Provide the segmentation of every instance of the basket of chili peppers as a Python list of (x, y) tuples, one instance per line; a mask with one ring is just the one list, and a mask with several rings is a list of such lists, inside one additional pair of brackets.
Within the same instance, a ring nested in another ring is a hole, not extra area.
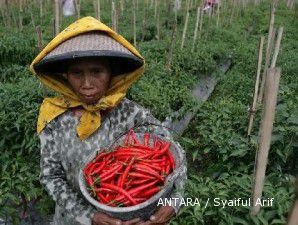
[(142, 133), (136, 133), (131, 129), (128, 133), (120, 138), (107, 149), (102, 149), (91, 155), (80, 172), (80, 189), (87, 200), (100, 211), (107, 213), (116, 218), (123, 220), (128, 220), (137, 217), (147, 220), (154, 212), (158, 207), (158, 202), (160, 198), (166, 198), (170, 196), (173, 190), (173, 184), (177, 176), (177, 171), (181, 163), (179, 159), (180, 155), (179, 148), (175, 142), (148, 132)]

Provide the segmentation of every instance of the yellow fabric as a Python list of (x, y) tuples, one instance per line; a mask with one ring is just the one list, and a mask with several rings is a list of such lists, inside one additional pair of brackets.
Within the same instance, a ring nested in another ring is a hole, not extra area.
[(40, 133), (48, 123), (58, 116), (60, 115), (70, 108), (78, 106), (83, 106), (84, 110), (77, 128), (77, 133), (80, 139), (83, 140), (90, 136), (95, 131), (101, 126), (101, 117), (99, 111), (115, 107), (124, 97), (129, 87), (143, 74), (145, 65), (129, 73), (116, 76), (111, 81), (111, 85), (105, 96), (100, 99), (96, 105), (88, 105), (80, 101), (79, 97), (74, 92), (68, 83), (62, 80), (56, 79), (53, 77), (38, 73), (38, 75), (34, 69), (34, 65), (42, 60), (46, 55), (63, 42), (73, 37), (86, 32), (93, 31), (103, 31), (105, 32), (125, 47), (135, 55), (144, 60), (144, 59), (134, 47), (128, 41), (104, 24), (92, 17), (85, 17), (78, 20), (69, 26), (55, 37), (37, 56), (30, 65), (30, 69), (34, 75), (38, 77), (44, 85), (61, 94), (61, 96), (52, 98), (45, 98), (40, 108), (37, 125), (37, 132)]

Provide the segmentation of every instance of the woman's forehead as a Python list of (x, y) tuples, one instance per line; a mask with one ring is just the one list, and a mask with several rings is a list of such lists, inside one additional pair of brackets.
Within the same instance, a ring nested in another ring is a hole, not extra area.
[(103, 67), (109, 66), (108, 59), (104, 58), (90, 58), (86, 59), (76, 59), (68, 63), (68, 68), (72, 68), (85, 67), (93, 67), (98, 66)]

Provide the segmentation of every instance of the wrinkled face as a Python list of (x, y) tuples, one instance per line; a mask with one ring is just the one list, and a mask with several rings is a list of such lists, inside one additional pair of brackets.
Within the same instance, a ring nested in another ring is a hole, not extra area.
[(111, 69), (108, 60), (104, 59), (80, 59), (76, 61), (69, 64), (67, 72), (65, 75), (72, 88), (81, 100), (83, 102), (87, 104), (95, 104), (100, 98), (104, 96), (108, 89), (110, 84), (111, 78)]

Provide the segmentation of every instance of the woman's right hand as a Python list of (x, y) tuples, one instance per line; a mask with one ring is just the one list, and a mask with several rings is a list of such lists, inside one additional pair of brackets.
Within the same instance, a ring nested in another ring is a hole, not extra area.
[(126, 221), (122, 221), (119, 219), (114, 218), (110, 216), (107, 214), (100, 212), (96, 212), (93, 217), (92, 220), (92, 225), (133, 225), (137, 224), (140, 220), (140, 218), (136, 218)]

